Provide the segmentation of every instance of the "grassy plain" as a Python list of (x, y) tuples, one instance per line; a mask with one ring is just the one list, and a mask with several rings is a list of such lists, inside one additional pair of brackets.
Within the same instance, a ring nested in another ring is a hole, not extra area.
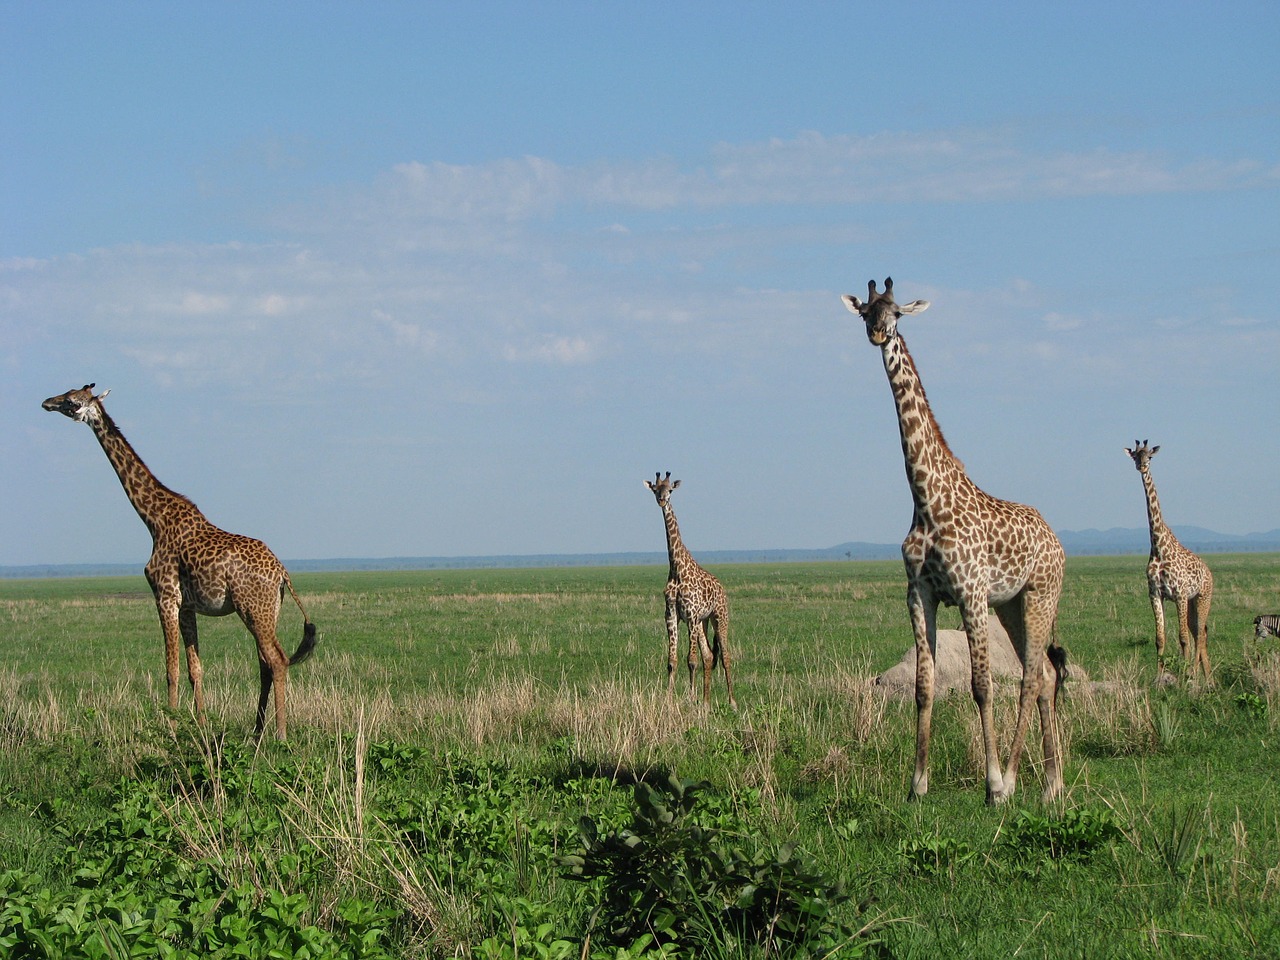
[[(631, 782), (668, 773), (712, 783), (709, 811), (739, 843), (769, 849), (794, 840), (824, 874), (847, 882), (854, 900), (837, 908), (851, 929), (874, 928), (834, 955), (1096, 957), (1275, 957), (1280, 943), (1280, 655), (1252, 641), (1252, 616), (1280, 609), (1280, 555), (1209, 556), (1216, 582), (1209, 646), (1217, 683), (1212, 689), (1153, 688), (1154, 648), (1142, 557), (1070, 559), (1058, 630), (1073, 662), (1097, 684), (1070, 683), (1062, 705), (1068, 791), (1055, 805), (1039, 804), (1038, 747), (1029, 754), (1014, 802), (996, 810), (984, 806), (976, 712), (967, 696), (949, 698), (936, 710), (930, 796), (907, 804), (915, 707), (879, 696), (867, 684), (911, 645), (900, 563), (737, 565), (716, 568), (732, 601), (731, 647), (740, 710), (730, 711), (718, 676), (711, 711), (666, 699), (661, 567), (299, 574), (293, 579), (323, 637), (316, 657), (290, 675), (290, 742), (251, 749), (256, 680), (252, 640), (235, 618), (200, 621), (209, 725), (191, 723), (187, 689), (178, 718), (165, 717), (160, 629), (142, 577), (0, 582), (0, 873), (14, 868), (71, 897), (94, 845), (84, 837), (121, 814), (123, 782), (148, 784), (166, 831), (134, 856), (214, 871), (204, 927), (168, 931), (167, 942), (196, 942), (232, 902), (261, 910), (291, 896), (290, 926), (377, 944), (400, 956), (641, 956), (598, 950), (589, 939), (592, 888), (566, 879), (555, 858), (575, 847), (581, 813), (626, 826)], [(96, 884), (133, 892), (154, 881), (96, 857)], [(289, 650), (302, 634), (296, 611), (287, 605), (280, 632)], [(996, 711), (1006, 743), (1013, 716), (1012, 688), (1004, 688)], [(380, 955), (336, 946), (334, 956)], [(254, 789), (235, 787), (247, 769)]]

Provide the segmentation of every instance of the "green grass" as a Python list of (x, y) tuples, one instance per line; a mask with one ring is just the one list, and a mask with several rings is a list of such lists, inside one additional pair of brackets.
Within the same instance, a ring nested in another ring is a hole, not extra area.
[[(82, 946), (66, 956), (265, 955), (269, 948), (310, 956), (622, 956), (596, 936), (583, 946), (601, 888), (568, 880), (557, 859), (576, 847), (579, 816), (619, 829), (630, 821), (630, 782), (676, 775), (712, 784), (692, 818), (766, 864), (792, 841), (825, 878), (845, 884), (853, 898), (832, 908), (833, 930), (875, 929), (844, 946), (889, 956), (1272, 957), (1280, 940), (1280, 804), (1274, 756), (1280, 729), (1280, 657), (1252, 640), (1252, 616), (1278, 606), (1280, 555), (1211, 555), (1216, 587), (1210, 626), (1213, 689), (1153, 688), (1155, 646), (1142, 557), (1070, 559), (1058, 628), (1073, 663), (1099, 686), (1071, 683), (1062, 706), (1067, 792), (1055, 805), (1039, 804), (1038, 733), (1012, 805), (984, 806), (976, 712), (967, 696), (948, 698), (936, 708), (930, 795), (907, 804), (915, 708), (877, 695), (867, 683), (911, 646), (900, 563), (748, 565), (715, 568), (730, 594), (737, 712), (728, 710), (719, 676), (710, 713), (679, 700), (667, 703), (660, 567), (301, 574), (293, 579), (323, 637), (315, 658), (290, 675), (290, 742), (251, 748), (257, 674), (252, 640), (235, 618), (200, 621), (209, 725), (192, 722), (186, 685), (178, 717), (166, 718), (160, 628), (142, 577), (0, 582), (0, 877), (0, 956), (5, 954), (6, 902), (30, 905), (25, 926)], [(288, 605), (280, 623), (283, 646), (296, 647), (301, 621)], [(1015, 706), (1006, 685), (996, 708), (1006, 744)], [(99, 933), (73, 930), (74, 904), (83, 899)], [(772, 955), (724, 942), (722, 955)], [(954, 610), (940, 614), (941, 627), (959, 626)]]

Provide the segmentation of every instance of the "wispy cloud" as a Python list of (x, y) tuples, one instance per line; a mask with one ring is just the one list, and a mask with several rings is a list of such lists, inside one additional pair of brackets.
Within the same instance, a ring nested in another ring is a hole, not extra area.
[[(379, 176), (369, 189), (342, 196), (325, 215), (391, 230), (398, 226), (421, 230), (433, 224), (510, 224), (554, 215), (568, 208), (650, 211), (771, 204), (1027, 201), (1046, 198), (1222, 191), (1280, 187), (1280, 163), (1274, 157), (1177, 158), (1146, 151), (1126, 152), (1105, 148), (1068, 152), (1043, 152), (1019, 143), (1015, 133), (1003, 131), (956, 131), (928, 133), (886, 133), (864, 136), (805, 133), (792, 138), (713, 146), (704, 162), (682, 165), (667, 157), (573, 166), (531, 156), (475, 165), (402, 162)], [(626, 231), (628, 225), (614, 221), (608, 229)], [(455, 246), (467, 237), (453, 233)]]
[[(85, 351), (115, 350), (150, 370), (243, 378), (265, 368), (310, 365), (319, 379), (346, 376), (377, 380), (414, 358), (458, 362), (586, 367), (626, 353), (678, 350), (690, 356), (744, 355), (778, 341), (788, 316), (810, 316), (819, 307), (816, 293), (743, 286), (737, 274), (709, 271), (707, 265), (795, 257), (800, 250), (865, 244), (875, 233), (854, 214), (828, 222), (767, 224), (737, 212), (779, 206), (833, 205), (1005, 202), (1050, 197), (1234, 190), (1280, 187), (1275, 163), (1252, 158), (1180, 159), (1099, 149), (1068, 153), (1038, 153), (1003, 132), (825, 134), (712, 147), (702, 163), (685, 166), (666, 158), (573, 166), (531, 156), (474, 165), (411, 161), (394, 165), (362, 187), (324, 194), (312, 208), (280, 211), (279, 242), (124, 246), (0, 263), (0, 297), (11, 325), (37, 330), (70, 324)], [(1029, 317), (1045, 335), (1075, 336), (1088, 322), (1011, 290), (997, 293), (950, 291), (952, 315), (967, 313), (969, 300), (998, 298), (1005, 317)], [(1033, 351), (1045, 357), (1053, 352), (1042, 342)], [(22, 341), (14, 328), (3, 339)]]

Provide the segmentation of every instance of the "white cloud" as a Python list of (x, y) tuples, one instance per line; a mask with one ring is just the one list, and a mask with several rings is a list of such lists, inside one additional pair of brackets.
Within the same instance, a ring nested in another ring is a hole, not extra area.
[(228, 296), (189, 291), (182, 295), (179, 301), (167, 308), (173, 312), (182, 315), (201, 316), (226, 313), (230, 303)]
[(508, 344), (503, 351), (504, 359), (513, 362), (535, 362), (562, 365), (574, 365), (587, 363), (598, 357), (598, 350), (583, 337), (548, 335), (535, 342), (522, 344)]
[(305, 302), (303, 298), (286, 296), (276, 293), (269, 293), (257, 297), (254, 302), (254, 312), (270, 317), (276, 317), (295, 312), (303, 308)]
[[(694, 365), (710, 357), (756, 358), (811, 318), (825, 316), (827, 290), (767, 289), (812, 250), (869, 249), (883, 242), (883, 227), (860, 218), (856, 203), (1000, 200), (1098, 193), (1252, 188), (1274, 180), (1274, 170), (1254, 160), (1174, 161), (1149, 154), (1094, 150), (1049, 155), (1015, 143), (1004, 133), (949, 132), (838, 136), (808, 133), (792, 138), (715, 146), (701, 165), (681, 165), (669, 159), (570, 167), (530, 156), (471, 166), (418, 161), (398, 164), (363, 188), (336, 193), (304, 214), (291, 210), (282, 242), (119, 246), (47, 259), (17, 258), (0, 263), (0, 301), (8, 313), (0, 338), (19, 344), (60, 323), (75, 326), (78, 350), (130, 357), (147, 369), (181, 376), (195, 369), (249, 383), (266, 371), (289, 370), (323, 381), (385, 382), (389, 372), (421, 373), (424, 363), (586, 366), (613, 357), (676, 353)], [(983, 336), (1041, 336), (1035, 352), (1046, 357), (1055, 338), (1076, 336), (1086, 321), (1020, 278), (997, 290), (919, 289), (911, 294), (945, 303), (951, 317), (981, 316)], [(807, 217), (812, 204), (846, 205), (838, 216)], [(790, 203), (784, 223), (755, 213)], [(761, 264), (771, 268), (770, 279), (751, 284)], [(1186, 320), (1146, 320), (1181, 327)]]
[(1043, 316), (1043, 324), (1046, 329), (1052, 331), (1063, 331), (1074, 330), (1080, 327), (1084, 321), (1078, 316), (1056, 312), (1051, 312)]
[(389, 203), (394, 204), (402, 217), (446, 220), (494, 218), (513, 221), (551, 212), (563, 189), (563, 170), (553, 162), (534, 156), (518, 159), (507, 159), (484, 165), (464, 165), (412, 162), (398, 164), (378, 179), (377, 189)]

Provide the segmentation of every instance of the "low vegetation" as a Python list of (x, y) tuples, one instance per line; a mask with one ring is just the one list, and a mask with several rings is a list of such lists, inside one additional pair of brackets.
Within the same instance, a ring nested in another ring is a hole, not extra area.
[[(1061, 704), (1068, 789), (1057, 803), (1041, 805), (1034, 750), (1010, 805), (984, 806), (977, 715), (967, 697), (948, 697), (936, 708), (931, 794), (907, 804), (915, 707), (880, 694), (869, 681), (910, 646), (901, 566), (889, 562), (717, 567), (731, 597), (738, 711), (729, 710), (719, 676), (711, 709), (666, 700), (661, 591), (665, 570), (637, 568), (317, 574), (294, 577), (323, 636), (316, 658), (290, 675), (290, 741), (252, 741), (257, 674), (252, 643), (238, 623), (201, 620), (209, 723), (163, 710), (163, 662), (155, 615), (142, 578), (0, 582), (0, 957), (610, 958), (675, 957), (1272, 957), (1280, 940), (1280, 805), (1274, 756), (1280, 729), (1280, 650), (1252, 638), (1252, 617), (1280, 601), (1280, 555), (1209, 557), (1217, 583), (1210, 637), (1216, 684), (1157, 686), (1143, 557), (1072, 559), (1058, 627), (1075, 669)], [(1011, 687), (1003, 686), (996, 718), (1007, 737), (1015, 711)], [(302, 628), (285, 616), (285, 637)]]

